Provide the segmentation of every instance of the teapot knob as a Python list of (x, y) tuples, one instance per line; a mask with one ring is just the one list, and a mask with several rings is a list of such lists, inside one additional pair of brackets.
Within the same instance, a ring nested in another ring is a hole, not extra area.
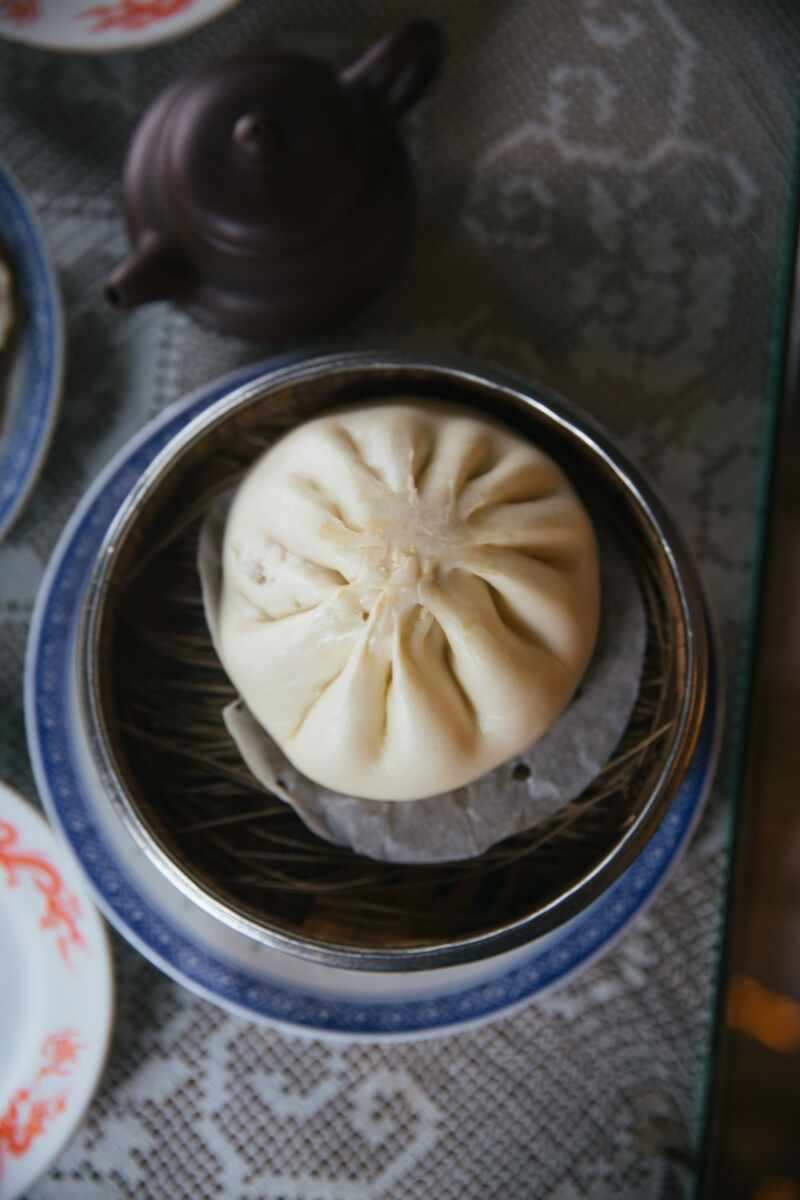
[(246, 113), (237, 119), (233, 131), (233, 138), (239, 152), (247, 161), (264, 164), (273, 161), (280, 152), (285, 149), (284, 140), (279, 126), (265, 111), (255, 110)]
[(410, 23), (400, 30), (383, 38), (340, 74), (345, 85), (364, 89), (381, 98), (396, 115), (404, 113), (418, 101), (438, 74), (445, 52), (445, 39), (439, 27), (430, 20), (419, 20)]

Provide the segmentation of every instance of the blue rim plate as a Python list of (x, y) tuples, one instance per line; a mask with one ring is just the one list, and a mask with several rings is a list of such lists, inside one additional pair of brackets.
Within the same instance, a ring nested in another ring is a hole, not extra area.
[(269, 1022), (291, 1032), (317, 1037), (377, 1040), (416, 1038), (446, 1033), (505, 1015), (579, 971), (609, 946), (656, 895), (692, 834), (713, 776), (721, 721), (715, 657), (712, 661), (708, 703), (693, 764), (663, 821), (637, 860), (599, 899), (555, 934), (482, 964), (480, 973), (457, 968), (414, 973), (391, 986), (368, 974), (349, 972), (351, 982), (331, 989), (328, 974), (278, 951), (248, 943), (248, 954), (226, 952), (218, 937), (207, 937), (164, 900), (164, 888), (149, 885), (132, 859), (125, 862), (96, 809), (79, 735), (67, 715), (74, 711), (75, 643), (79, 615), (98, 548), (120, 504), (156, 455), (188, 422), (235, 387), (246, 384), (276, 366), (274, 361), (247, 367), (196, 392), (158, 417), (120, 451), (83, 499), (60, 539), (41, 587), (31, 626), (26, 666), (26, 721), (30, 751), (39, 790), (52, 821), (63, 833), (86, 876), (100, 907), (123, 935), (159, 968), (192, 990), (248, 1018)]
[(3, 362), (3, 373), (8, 385), (0, 399), (0, 539), (5, 535), (20, 512), (39, 474), (50, 442), (60, 398), (63, 372), (64, 340), (60, 294), (41, 228), (19, 185), (7, 168), (0, 162), (0, 248), (12, 272), (16, 314), (10, 345), (0, 355), (11, 354), (10, 368)]

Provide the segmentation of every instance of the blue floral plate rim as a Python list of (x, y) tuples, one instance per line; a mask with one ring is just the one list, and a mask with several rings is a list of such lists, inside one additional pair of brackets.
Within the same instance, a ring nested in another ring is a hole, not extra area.
[(9, 350), (0, 353), (13, 353), (16, 361), (7, 376), (13, 388), (2, 400), (0, 415), (0, 540), (7, 533), (22, 510), (43, 465), (55, 424), (62, 388), (64, 357), (63, 317), (59, 289), (42, 228), (20, 184), (7, 166), (0, 161), (0, 242), (12, 274), (21, 324), (17, 332), (13, 331)]

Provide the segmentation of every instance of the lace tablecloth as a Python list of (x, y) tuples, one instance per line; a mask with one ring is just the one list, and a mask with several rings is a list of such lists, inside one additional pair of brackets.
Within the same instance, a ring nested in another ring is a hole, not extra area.
[[(768, 414), (768, 355), (783, 262), (800, 48), (800, 15), (792, 3), (698, 5), (692, 0), (428, 0), (427, 13), (443, 22), (451, 44), (445, 76), (408, 123), (423, 193), (418, 253), (404, 279), (338, 345), (401, 342), (501, 363), (558, 388), (603, 419), (659, 485), (697, 550), (735, 683), (750, 602), (758, 478)], [(82, 1130), (29, 1199), (370, 1200), (399, 1197), (647, 1200), (680, 1194), (697, 1135), (724, 877), (725, 764), (715, 796), (681, 870), (614, 951), (561, 991), (490, 1027), (416, 1045), (381, 1048), (300, 1042), (232, 1017), (187, 993), (115, 939), (119, 1012), (107, 1072)], [(31, 604), (47, 558), (74, 504), (109, 455), (150, 417), (190, 388), (264, 351), (204, 334), (163, 305), (120, 317), (104, 308), (99, 284), (125, 248), (117, 208), (117, 180), (127, 138), (144, 104), (182, 69), (271, 38), (343, 61), (381, 32), (420, 12), (404, 0), (245, 0), (229, 14), (189, 38), (138, 54), (88, 58), (0, 47), (0, 152), (25, 185), (43, 221), (60, 276), (67, 313), (68, 362), (63, 411), (45, 472), (24, 515), (0, 553), (0, 777), (33, 797), (22, 715), (22, 663)]]

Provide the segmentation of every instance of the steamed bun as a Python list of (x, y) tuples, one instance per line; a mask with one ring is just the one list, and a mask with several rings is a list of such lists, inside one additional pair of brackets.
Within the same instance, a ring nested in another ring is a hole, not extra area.
[(373, 800), (411, 800), (449, 791), (473, 780), (529, 746), (549, 728), (567, 705), (592, 655), (599, 617), (598, 561), (592, 523), (559, 466), (532, 444), (469, 411), (394, 401), (328, 415), (299, 426), (264, 453), (252, 466), (233, 498), (225, 526), (217, 645), (226, 671), (253, 715), (301, 772), (326, 788)]

